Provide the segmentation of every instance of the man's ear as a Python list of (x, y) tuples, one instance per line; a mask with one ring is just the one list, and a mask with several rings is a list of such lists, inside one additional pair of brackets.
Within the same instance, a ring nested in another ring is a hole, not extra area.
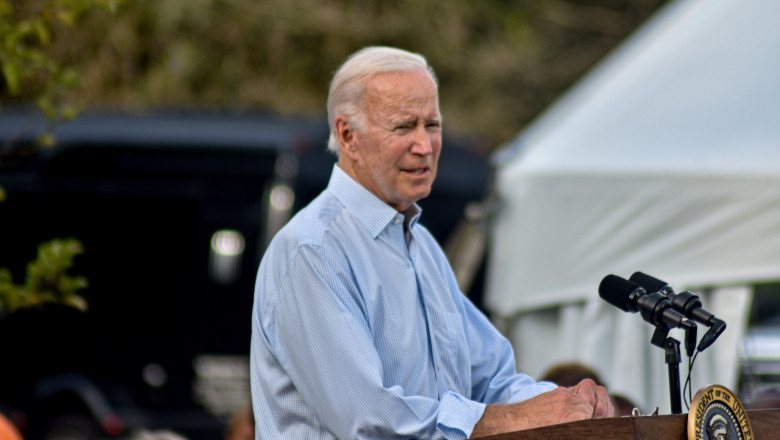
[(356, 142), (356, 130), (348, 118), (342, 115), (340, 115), (335, 118), (334, 124), (337, 137), (339, 142), (341, 154), (345, 154), (349, 157), (354, 160), (357, 153)]

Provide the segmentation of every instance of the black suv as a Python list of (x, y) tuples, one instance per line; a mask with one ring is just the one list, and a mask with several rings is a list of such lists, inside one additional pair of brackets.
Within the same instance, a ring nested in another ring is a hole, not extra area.
[[(8, 267), (20, 283), (26, 263), (34, 259), (38, 244), (59, 237), (74, 237), (84, 243), (85, 253), (77, 257), (72, 273), (87, 277), (90, 285), (83, 293), (90, 305), (87, 313), (58, 305), (18, 311), (0, 319), (0, 339), (3, 351), (0, 366), (0, 411), (19, 425), (28, 440), (54, 438), (61, 434), (84, 439), (125, 437), (142, 428), (172, 430), (191, 439), (220, 438), (228, 416), (249, 401), (248, 353), (255, 272), (268, 241), (293, 213), (310, 201), (326, 186), (335, 158), (325, 150), (328, 127), (323, 121), (267, 115), (202, 113), (84, 114), (73, 121), (54, 128), (54, 147), (33, 147), (46, 122), (31, 112), (7, 110), (0, 111), (0, 187), (5, 188), (6, 200), (0, 203), (0, 267)], [(442, 241), (455, 227), (467, 202), (483, 198), (488, 175), (486, 161), (463, 142), (445, 135), (445, 145), (432, 195), (420, 203), (425, 211), (421, 221)]]

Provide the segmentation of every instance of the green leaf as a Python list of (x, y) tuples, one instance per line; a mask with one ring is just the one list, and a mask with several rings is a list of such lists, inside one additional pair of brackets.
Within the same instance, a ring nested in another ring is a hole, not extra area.
[(57, 12), (57, 18), (63, 23), (69, 26), (74, 26), (77, 17), (75, 12), (71, 10), (62, 10)]
[(72, 294), (66, 298), (65, 303), (66, 304), (79, 310), (85, 313), (88, 309), (88, 305), (86, 300), (81, 296), (76, 294)]
[(13, 96), (18, 96), (20, 92), (20, 86), (19, 69), (17, 64), (11, 61), (7, 61), (3, 64), (2, 68), (5, 81), (8, 87), (9, 93)]
[(51, 120), (55, 118), (56, 114), (56, 110), (54, 104), (49, 96), (44, 95), (37, 98), (36, 102), (40, 110), (43, 112), (47, 119)]
[(49, 29), (43, 21), (44, 20), (36, 20), (32, 23), (40, 42), (45, 45), (51, 41), (51, 34)]
[(55, 137), (52, 133), (48, 132), (41, 135), (37, 138), (38, 145), (42, 146), (43, 147), (50, 147), (54, 146), (56, 142), (56, 138)]

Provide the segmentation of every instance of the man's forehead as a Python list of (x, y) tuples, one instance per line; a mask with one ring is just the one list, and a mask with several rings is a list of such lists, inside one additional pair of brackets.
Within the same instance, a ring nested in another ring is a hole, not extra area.
[(435, 82), (427, 71), (420, 69), (420, 70), (377, 73), (366, 79), (366, 94), (377, 94), (382, 96), (408, 93), (411, 87), (430, 89), (432, 93), (437, 94), (438, 90)]
[(366, 104), (377, 109), (396, 112), (402, 112), (420, 105), (435, 105), (438, 114), (438, 91), (435, 83), (427, 72), (423, 70), (408, 72), (393, 72), (377, 74), (367, 80), (364, 98)]

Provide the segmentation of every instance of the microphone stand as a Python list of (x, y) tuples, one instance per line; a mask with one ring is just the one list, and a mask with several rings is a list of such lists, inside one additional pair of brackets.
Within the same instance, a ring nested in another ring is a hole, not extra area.
[[(651, 340), (652, 344), (665, 350), (665, 362), (668, 367), (668, 375), (670, 396), (671, 414), (682, 414), (681, 395), (679, 368), (679, 364), (681, 360), (680, 347), (680, 342), (672, 337), (668, 337), (669, 329), (666, 325), (657, 325)], [(686, 335), (686, 351), (689, 357), (692, 356), (696, 342), (696, 326), (694, 325), (685, 327)]]

